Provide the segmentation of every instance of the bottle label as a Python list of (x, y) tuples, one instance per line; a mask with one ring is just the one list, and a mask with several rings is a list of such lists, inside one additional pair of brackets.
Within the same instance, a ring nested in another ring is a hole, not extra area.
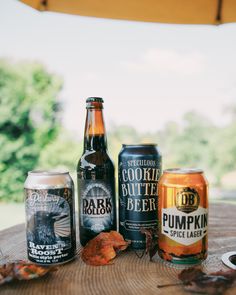
[(175, 206), (168, 208), (163, 208), (161, 216), (161, 232), (166, 236), (182, 245), (186, 245), (187, 246), (197, 242), (207, 235), (208, 217), (208, 209), (203, 207), (199, 206), (200, 202), (200, 198), (198, 193), (195, 189), (189, 188), (184, 188), (179, 191), (176, 195), (175, 200)]
[(30, 261), (42, 264), (55, 264), (64, 262), (72, 259), (75, 253), (75, 241), (74, 218), (73, 191), (68, 188), (63, 188), (59, 189), (25, 189), (26, 199), (25, 204), (26, 208), (27, 234), (27, 239), (28, 257)]
[(115, 204), (113, 203), (114, 195), (114, 181), (90, 180), (79, 180), (79, 184), (80, 208), (80, 224), (82, 227), (92, 231), (96, 233), (106, 230), (110, 229), (114, 223), (114, 219), (115, 217), (114, 212)]

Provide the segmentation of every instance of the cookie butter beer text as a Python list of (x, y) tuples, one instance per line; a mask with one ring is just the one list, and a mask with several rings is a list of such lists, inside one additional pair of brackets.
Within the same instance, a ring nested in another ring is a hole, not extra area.
[(122, 149), (119, 155), (119, 228), (120, 232), (124, 237), (127, 240), (131, 241), (131, 247), (135, 249), (145, 249), (146, 245), (146, 240), (145, 236), (141, 231), (142, 228), (157, 230), (157, 215), (158, 193), (158, 183), (161, 172), (161, 156), (157, 145), (153, 144), (148, 144), (144, 145), (140, 144), (141, 145), (123, 145)]

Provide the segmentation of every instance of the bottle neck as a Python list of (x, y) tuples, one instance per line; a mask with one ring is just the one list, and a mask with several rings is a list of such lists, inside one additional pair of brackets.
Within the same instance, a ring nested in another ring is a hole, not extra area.
[(89, 150), (96, 150), (94, 151), (102, 150), (106, 150), (107, 148), (107, 144), (105, 128), (103, 116), (102, 108), (89, 108), (88, 106), (87, 111), (85, 128), (84, 137), (84, 151)]

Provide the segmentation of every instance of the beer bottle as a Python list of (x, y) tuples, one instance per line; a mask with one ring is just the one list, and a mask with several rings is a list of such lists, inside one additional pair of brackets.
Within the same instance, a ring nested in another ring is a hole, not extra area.
[(78, 163), (77, 170), (79, 206), (80, 241), (83, 246), (90, 240), (102, 231), (116, 230), (116, 211), (115, 188), (115, 182), (114, 165), (108, 154), (107, 147), (107, 143), (103, 115), (103, 99), (99, 97), (89, 97), (86, 101), (87, 114), (86, 119), (84, 137), (84, 149), (83, 154)]

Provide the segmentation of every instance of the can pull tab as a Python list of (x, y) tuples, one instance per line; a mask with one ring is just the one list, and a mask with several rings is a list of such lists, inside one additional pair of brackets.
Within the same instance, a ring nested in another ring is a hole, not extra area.
[(231, 251), (233, 252), (228, 252), (222, 255), (221, 259), (224, 264), (230, 268), (236, 270), (236, 251)]

